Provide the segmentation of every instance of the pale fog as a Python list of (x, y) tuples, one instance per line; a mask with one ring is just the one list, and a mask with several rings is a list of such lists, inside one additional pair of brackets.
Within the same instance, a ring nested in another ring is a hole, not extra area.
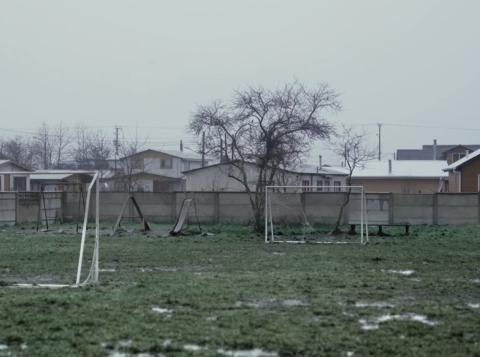
[[(195, 107), (220, 99), (228, 100), (236, 90), (252, 86), (271, 88), (296, 80), (311, 86), (325, 82), (341, 94), (342, 111), (328, 117), (333, 123), (351, 124), (366, 132), (371, 146), (377, 146), (377, 123), (382, 123), (382, 151), (386, 157), (399, 148), (415, 148), (437, 139), (439, 144), (480, 144), (480, 124), (478, 106), (480, 87), (479, 75), (480, 41), (480, 1), (415, 0), (391, 1), (384, 0), (302, 1), (256, 0), (228, 1), (224, 0), (154, 1), (59, 1), (45, 0), (13, 1), (1, 0), (0, 5), (0, 138), (31, 133), (44, 121), (52, 126), (61, 123), (71, 128), (81, 121), (93, 128), (101, 128), (113, 136), (115, 126), (121, 126), (125, 135), (147, 137), (147, 147), (175, 149), (182, 138), (187, 148), (192, 148), (196, 139), (185, 129)], [(336, 160), (328, 150), (328, 145), (317, 143), (308, 160), (313, 163), (320, 152), (330, 162)]]

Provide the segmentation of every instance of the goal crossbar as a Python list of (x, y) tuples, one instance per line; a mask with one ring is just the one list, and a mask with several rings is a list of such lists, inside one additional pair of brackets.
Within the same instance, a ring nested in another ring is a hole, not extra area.
[[(269, 190), (273, 190), (278, 189), (278, 192), (271, 192), (274, 193), (287, 193), (285, 192), (279, 191), (283, 189), (295, 190), (288, 193), (299, 193), (299, 194), (311, 192), (326, 193), (345, 193), (349, 190), (356, 190), (356, 192), (350, 192), (353, 193), (360, 194), (360, 243), (365, 244), (369, 242), (368, 223), (368, 215), (366, 201), (366, 197), (363, 186), (359, 185), (320, 185), (314, 186), (292, 185), (266, 185), (265, 188), (264, 221), (265, 239), (265, 243), (305, 243), (305, 241), (279, 240), (275, 240), (273, 219), (272, 204), (270, 199)], [(344, 244), (348, 242), (312, 242), (319, 244)], [(306, 219), (305, 211), (303, 213)]]

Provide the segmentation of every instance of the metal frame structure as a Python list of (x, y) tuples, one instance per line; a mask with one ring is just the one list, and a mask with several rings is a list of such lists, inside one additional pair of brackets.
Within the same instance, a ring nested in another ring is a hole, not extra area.
[[(85, 205), (85, 210), (82, 231), (78, 264), (75, 282), (72, 284), (17, 284), (12, 286), (23, 287), (40, 287), (51, 288), (74, 287), (84, 286), (90, 284), (97, 284), (99, 280), (99, 270), (100, 226), (99, 222), (100, 206), (100, 198), (99, 171), (82, 171), (81, 174), (93, 174), (93, 178), (88, 187)], [(84, 254), (84, 250), (87, 233), (87, 228), (89, 213), (90, 203), (92, 192), (94, 185), (95, 187), (95, 230), (94, 247), (92, 261), (87, 277), (82, 281), (81, 279)], [(2, 172), (1, 175), (27, 174), (31, 174), (34, 172), (14, 171), (9, 172)], [(70, 174), (76, 174), (80, 172), (76, 171), (68, 171), (66, 170), (61, 173)], [(52, 172), (45, 171), (41, 174), (58, 174), (58, 171)]]
[[(301, 193), (306, 192), (312, 192), (312, 190), (319, 188), (332, 190), (331, 192), (338, 192), (337, 189), (359, 189), (361, 205), (360, 206), (360, 243), (365, 244), (369, 242), (368, 223), (368, 214), (366, 202), (366, 198), (363, 186), (355, 185), (348, 186), (348, 185), (335, 186), (331, 185), (327, 186), (312, 186), (272, 185), (267, 185), (265, 188), (265, 206), (264, 210), (265, 222), (264, 221), (265, 229), (265, 243), (303, 243), (306, 241), (290, 241), (286, 240), (280, 241), (275, 239), (273, 223), (271, 199), (269, 201), (269, 189), (298, 189)], [(348, 242), (313, 242), (319, 244), (344, 244)], [(310, 191), (305, 191), (307, 189)]]

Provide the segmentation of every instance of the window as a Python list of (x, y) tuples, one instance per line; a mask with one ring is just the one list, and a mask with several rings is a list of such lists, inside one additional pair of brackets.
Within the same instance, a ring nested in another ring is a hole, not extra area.
[(340, 185), (341, 187), (341, 182), (339, 181), (334, 181), (334, 187), (335, 185), (334, 190), (336, 192), (340, 192), (341, 190)]
[(328, 187), (325, 187), (325, 191), (329, 192), (330, 191), (330, 187), (329, 186), (331, 185), (331, 181), (329, 180), (325, 180), (324, 182), (324, 186), (326, 186)]
[(302, 191), (305, 192), (310, 191), (310, 181), (308, 180), (302, 180)]
[(466, 153), (453, 153), (452, 156), (453, 162), (457, 161), (466, 156)]
[(161, 168), (164, 169), (171, 169), (173, 165), (172, 159), (170, 158), (166, 158), (168, 159), (161, 159)]
[(28, 191), (27, 190), (27, 178), (25, 177), (15, 177), (14, 175), (13, 180), (13, 191), (22, 192)]
[(318, 192), (322, 192), (323, 190), (323, 181), (321, 180), (317, 180), (317, 190)]

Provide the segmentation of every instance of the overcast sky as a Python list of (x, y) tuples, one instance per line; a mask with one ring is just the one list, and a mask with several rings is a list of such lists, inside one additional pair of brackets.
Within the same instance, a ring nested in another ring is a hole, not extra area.
[[(132, 136), (137, 125), (139, 136), (149, 136), (149, 146), (175, 145), (183, 137), (188, 145), (193, 139), (184, 129), (197, 105), (210, 103), (213, 99), (229, 99), (233, 91), (250, 85), (272, 87), (297, 79), (309, 85), (325, 82), (341, 93), (343, 111), (329, 118), (334, 122), (357, 124), (368, 132), (371, 145), (376, 146), (376, 123), (383, 123), (383, 151), (390, 153), (399, 148), (412, 148), (431, 143), (434, 137), (442, 144), (480, 143), (480, 39), (480, 0), (361, 0), (291, 0), (192, 0), (178, 1), (144, 0), (74, 1), (30, 0), (18, 1), (0, 0), (0, 137), (31, 130), (44, 121), (52, 125), (62, 122), (71, 127), (80, 122), (112, 132), (115, 125), (123, 126), (125, 134)], [(318, 144), (312, 158), (325, 148)]]

